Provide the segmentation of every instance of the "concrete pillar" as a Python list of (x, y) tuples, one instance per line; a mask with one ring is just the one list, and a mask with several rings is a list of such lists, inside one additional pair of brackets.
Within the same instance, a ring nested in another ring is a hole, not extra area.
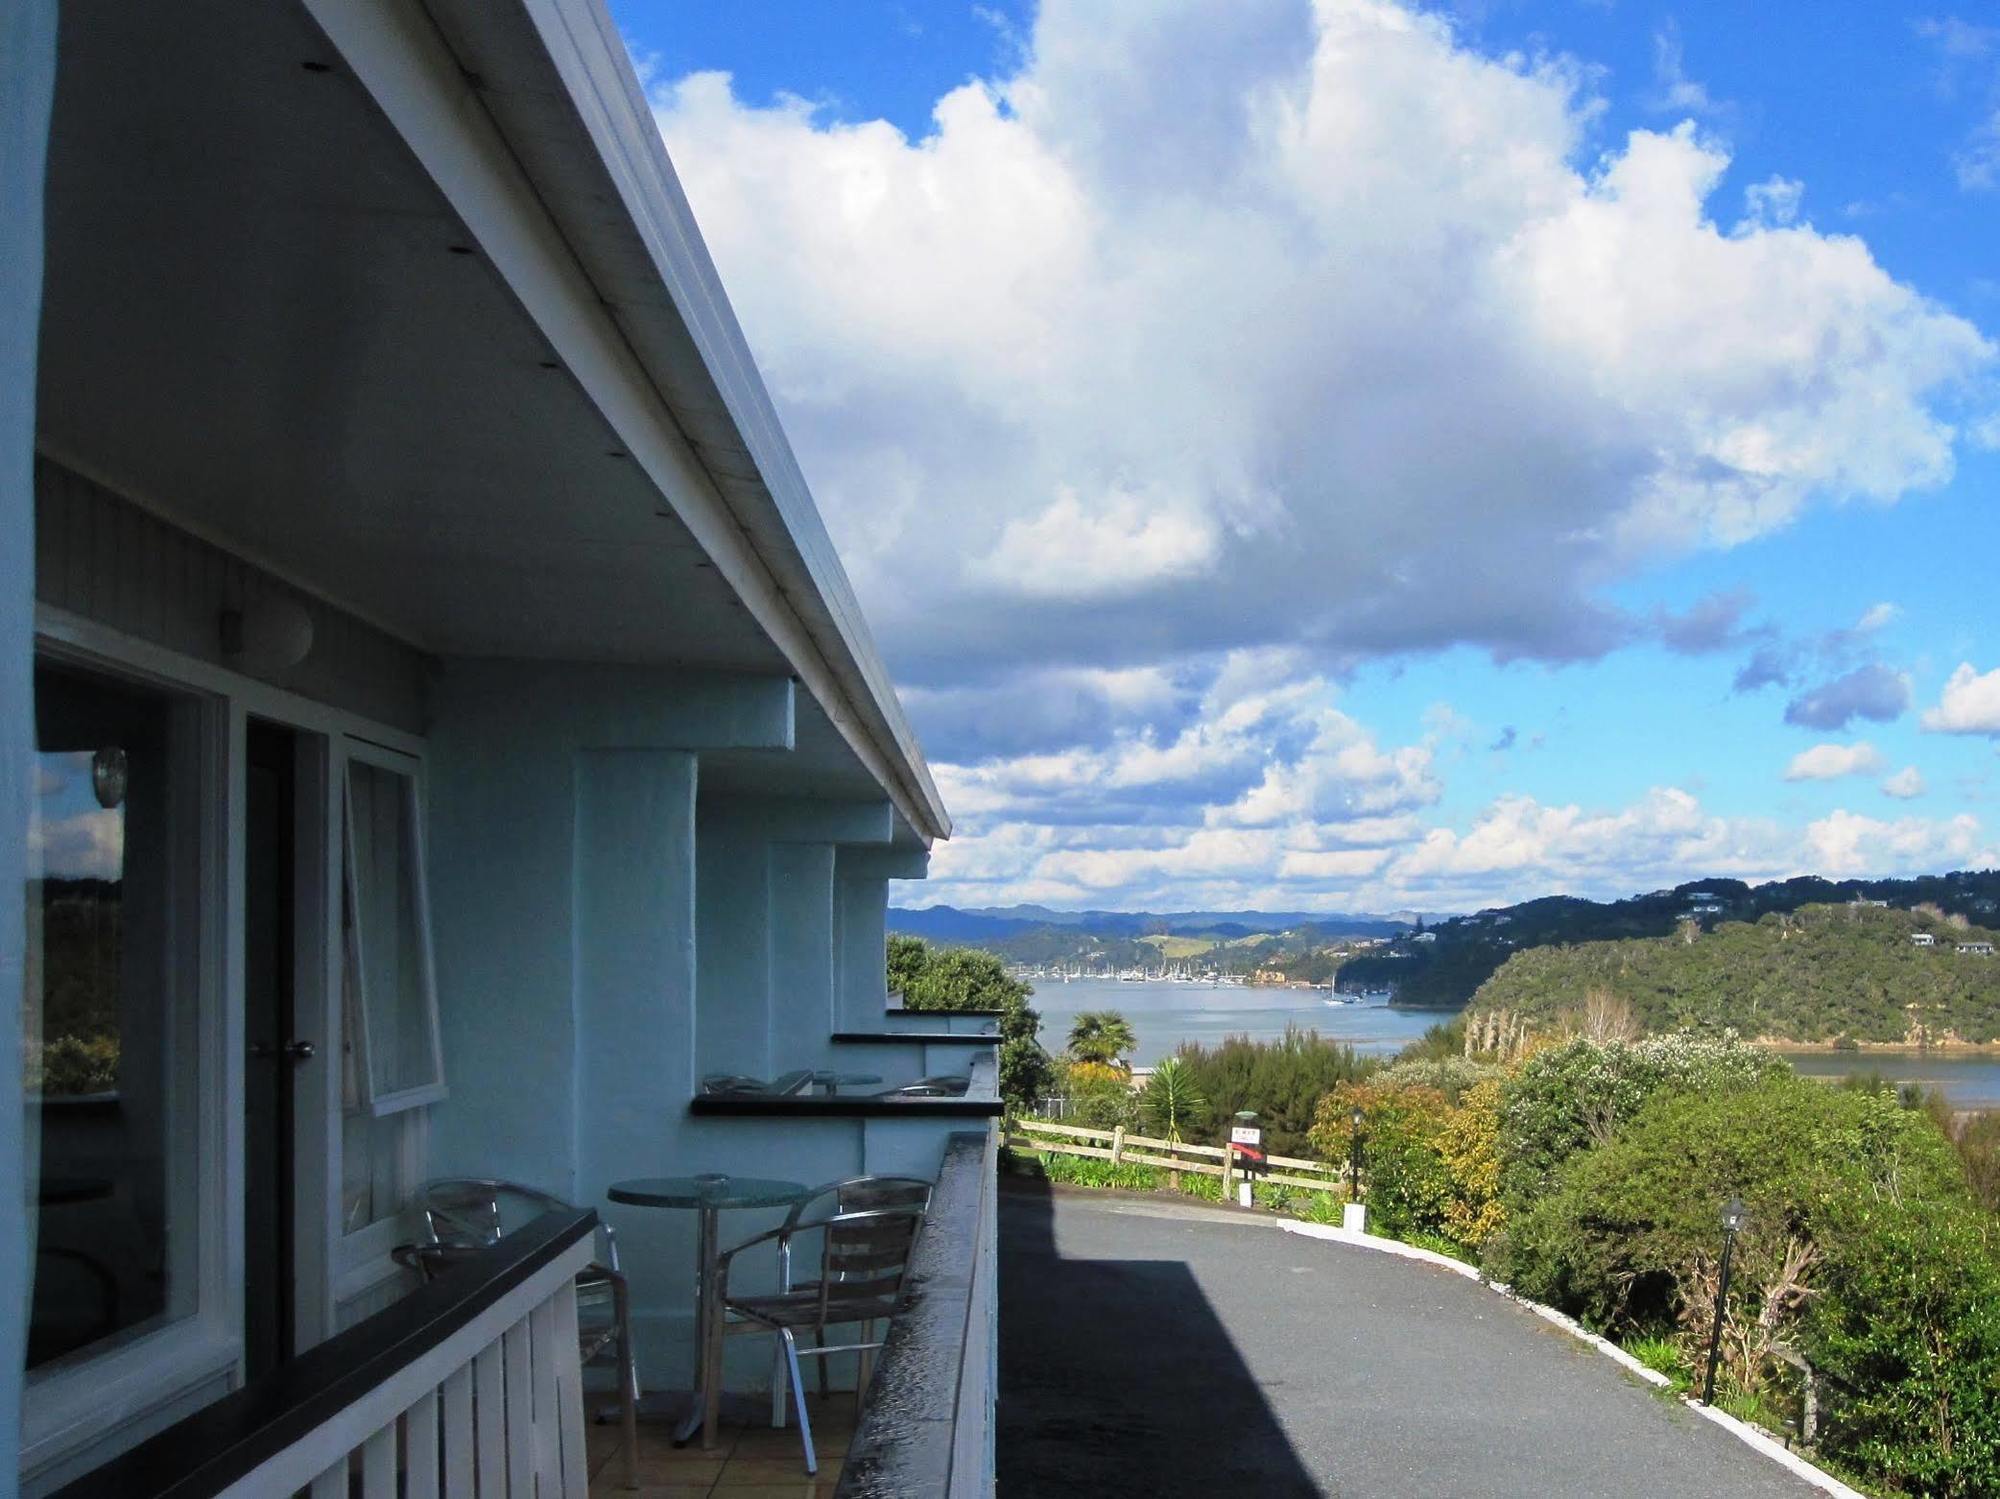
[(881, 1030), (888, 998), (886, 988), (886, 929), (890, 879), (923, 879), (928, 869), (928, 854), (924, 849), (843, 847), (837, 864), (837, 899), (840, 921), (838, 940), (841, 1030)]
[(761, 830), (728, 808), (702, 807), (697, 814), (697, 996), (695, 1050), (696, 1077), (718, 1072), (767, 1077), (771, 1066), (771, 844)]
[[(835, 883), (835, 847), (830, 844), (773, 844), (771, 870), (772, 959), (771, 984), (788, 1029), (793, 1026), (812, 1040), (812, 1050), (817, 1055), (821, 1039), (835, 1029), (836, 954)], [(772, 1064), (780, 1070), (793, 1064), (788, 1054), (777, 1054)]]
[(837, 886), (838, 923), (840, 1031), (871, 1031), (881, 1029), (886, 1005), (886, 923), (888, 882), (885, 878), (851, 873), (855, 860), (851, 856), (842, 858)]
[(764, 1077), (796, 1067), (827, 1065), (826, 1038), (836, 1027), (836, 863), (849, 852), (885, 852), (894, 827), (888, 802), (830, 802), (804, 798), (704, 795), (698, 809), (698, 945), (697, 1065), (700, 1073), (729, 1072)]
[[(562, 663), (451, 660), (433, 682), (429, 772), (430, 878), (448, 1101), (433, 1112), (432, 1171), (512, 1177), (587, 1202), (599, 1203), (612, 1140), (629, 1137), (645, 1148), (621, 1155), (613, 1176), (661, 1174), (670, 1140), (646, 1129), (670, 1113), (678, 1126), (694, 1084), (694, 805), (699, 751), (724, 748), (787, 749), (793, 738), (793, 688), (783, 679)], [(651, 1065), (620, 1050), (622, 1038), (641, 1034), (656, 1048)], [(585, 1118), (621, 1120), (599, 1140)]]
[[(0, 8), (0, 539), (0, 754), (0, 1195), (0, 1199), (18, 1206), (24, 1189), (20, 1038), (24, 951), (25, 852), (33, 742), (33, 611), (35, 394), (42, 280), (45, 164), (55, 70), (57, 0), (10, 0)], [(28, 1250), (16, 1211), (0, 1236), (0, 1489), (10, 1489), (19, 1464), (19, 1414), (28, 1302)]]
[[(682, 1170), (674, 1145), (684, 1129), (687, 1101), (694, 1091), (695, 901), (695, 756), (685, 751), (586, 751), (578, 757), (575, 857), (576, 919), (576, 1200), (604, 1208), (606, 1189), (617, 1179)], [(620, 1218), (627, 1264), (679, 1267), (688, 1252), (668, 1214), (635, 1212)], [(665, 1301), (665, 1286), (647, 1287), (647, 1301)]]

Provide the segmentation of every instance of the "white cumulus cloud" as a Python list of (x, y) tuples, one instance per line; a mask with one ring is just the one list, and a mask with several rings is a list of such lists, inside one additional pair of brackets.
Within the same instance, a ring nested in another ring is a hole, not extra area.
[(1783, 773), (1786, 781), (1829, 780), (1857, 774), (1871, 773), (1881, 768), (1882, 758), (1872, 744), (1861, 741), (1848, 745), (1824, 743), (1810, 747), (1794, 756)]
[(26, 843), (30, 868), (51, 877), (117, 879), (122, 874), (124, 823), (122, 811), (94, 809), (46, 821), (31, 816)]
[(1969, 662), (1961, 662), (1946, 682), (1939, 703), (1921, 715), (1921, 725), (1927, 730), (1946, 733), (2000, 735), (2000, 668), (1981, 674)]
[(1927, 789), (1927, 785), (1917, 766), (1911, 765), (1885, 778), (1881, 784), (1881, 789), (1885, 795), (1898, 800), (1909, 800), (1923, 795)]
[(1358, 658), (1471, 643), (1504, 657), (1592, 657), (1645, 633), (1603, 594), (1613, 580), (1666, 557), (1768, 534), (1819, 501), (1893, 500), (1951, 477), (1957, 428), (1939, 404), (1993, 358), (1978, 330), (1887, 275), (1860, 240), (1790, 221), (1790, 180), (1764, 183), (1753, 220), (1722, 225), (1709, 204), (1730, 161), (1723, 143), (1687, 124), (1603, 142), (1583, 66), (1480, 54), (1439, 18), (1381, 0), (1120, 5), (1048, 0), (1012, 73), (970, 81), (938, 100), (930, 133), (912, 139), (882, 121), (843, 121), (798, 100), (753, 104), (714, 72), (656, 83), (658, 123), (824, 510), (901, 678), (947, 689), (966, 674), (1168, 665), (1291, 641), (1331, 669)]

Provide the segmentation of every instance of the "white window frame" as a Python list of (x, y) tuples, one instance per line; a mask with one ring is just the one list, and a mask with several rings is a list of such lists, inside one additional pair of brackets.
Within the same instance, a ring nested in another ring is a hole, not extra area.
[(202, 1392), (232, 1378), (242, 1351), (241, 1251), (242, 1141), (229, 1101), (243, 1098), (243, 1026), (240, 910), (234, 877), (241, 858), (240, 723), (225, 695), (119, 652), (89, 648), (38, 622), (35, 658), (141, 684), (188, 698), (197, 719), (198, 785), (192, 816), (199, 869), (192, 916), (182, 930), (195, 942), (194, 954), (174, 954), (175, 1003), (193, 1006), (192, 1097), (185, 1116), (194, 1136), (189, 1225), (196, 1237), (193, 1259), (194, 1297), (190, 1312), (91, 1356), (87, 1350), (45, 1371), (32, 1371), (23, 1385), (21, 1418), (21, 1470), (24, 1478), (55, 1470), (123, 1423), (135, 1426), (132, 1442), (203, 1403)]
[[(344, 857), (345, 755), (357, 744), (417, 769), (419, 838), (423, 837), (425, 741), (416, 735), (253, 679), (53, 606), (36, 604), (36, 656), (189, 695), (203, 710), (198, 914), (196, 1158), (197, 1288), (193, 1314), (35, 1380), (23, 1390), (20, 1468), (24, 1492), (41, 1493), (67, 1482), (226, 1393), (243, 1382), (245, 989), (242, 954), (246, 727), (249, 717), (266, 718), (320, 739), (325, 778), (302, 798), (301, 818), (317, 815), (323, 829), (317, 878), (305, 882), (299, 931), (301, 1027), (315, 1027), (325, 1065), (311, 1071), (298, 1096), (298, 1129), (318, 1128), (323, 1149), (300, 1155), (300, 1202), (313, 1198), (298, 1222), (298, 1272), (303, 1282), (296, 1327), (300, 1352), (341, 1329), (343, 1307), (404, 1274), (389, 1256), (410, 1228), (408, 1207), (351, 1235), (341, 1234), (341, 1092), (336, 1071), (343, 1032), (340, 921)], [(421, 1182), (427, 1167), (429, 1119), (422, 1108), (405, 1112), (401, 1162), (407, 1185)]]
[[(447, 1094), (432, 937), (424, 827), (427, 802), (421, 758), (390, 750), (361, 738), (345, 736), (338, 758), (343, 857), (343, 888), (351, 914), (348, 939), (353, 948), (353, 974), (359, 1001), (354, 1018), (356, 1081), (361, 1100), (378, 1118), (442, 1100)], [(422, 995), (434, 1074), (430, 1081), (381, 1095), (375, 1092), (370, 1012), (367, 992), (366, 941), (358, 881), (351, 773), (356, 762), (399, 775), (409, 787), (408, 824)]]

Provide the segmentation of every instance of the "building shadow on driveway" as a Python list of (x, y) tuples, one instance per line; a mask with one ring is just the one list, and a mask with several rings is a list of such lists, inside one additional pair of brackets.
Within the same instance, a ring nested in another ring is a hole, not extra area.
[(1173, 1260), (1065, 1259), (1055, 1243), (1053, 1197), (1046, 1183), (1018, 1178), (1005, 1181), (1000, 1196), (1000, 1394), (997, 1423), (998, 1491), (1005, 1496), (1108, 1495), (1294, 1496), (1320, 1493), (1188, 1266)]

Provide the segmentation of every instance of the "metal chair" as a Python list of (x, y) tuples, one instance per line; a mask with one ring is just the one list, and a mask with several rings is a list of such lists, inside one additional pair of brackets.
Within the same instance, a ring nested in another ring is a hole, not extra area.
[(968, 1091), (970, 1084), (969, 1074), (928, 1076), (915, 1082), (882, 1091), (872, 1096), (885, 1099), (931, 1097), (961, 1097)]
[(814, 1074), (809, 1068), (787, 1072), (769, 1081), (751, 1076), (728, 1074), (712, 1074), (702, 1077), (702, 1090), (705, 1095), (736, 1097), (785, 1097), (800, 1094), (812, 1085)]
[[(799, 1362), (801, 1357), (819, 1358), (824, 1393), (826, 1357), (853, 1352), (860, 1358), (857, 1398), (865, 1391), (872, 1373), (872, 1355), (885, 1341), (874, 1336), (874, 1323), (890, 1321), (902, 1303), (912, 1255), (929, 1205), (932, 1183), (916, 1178), (865, 1176), (828, 1184), (794, 1207), (781, 1226), (738, 1244), (719, 1256), (709, 1319), (709, 1347), (703, 1350), (709, 1405), (705, 1417), (711, 1428), (718, 1415), (723, 1340), (742, 1334), (775, 1333), (780, 1340), (786, 1375), (798, 1417), (807, 1473), (816, 1474), (817, 1464)], [(729, 1280), (739, 1254), (766, 1244), (776, 1244), (779, 1289), (770, 1295), (731, 1292)], [(798, 1285), (791, 1281), (793, 1241), (815, 1231), (821, 1235), (817, 1278)], [(828, 1345), (828, 1328), (857, 1325), (862, 1329), (859, 1341)], [(807, 1211), (831, 1197), (833, 1211), (825, 1217), (810, 1218)], [(812, 1333), (813, 1347), (798, 1347), (799, 1332)], [(782, 1401), (774, 1401), (774, 1424), (782, 1424)]]
[[(394, 1257), (429, 1279), (470, 1255), (495, 1245), (507, 1234), (547, 1212), (572, 1210), (573, 1205), (539, 1189), (495, 1179), (454, 1178), (434, 1180), (419, 1188), (413, 1201), (430, 1236), (428, 1242), (399, 1246)], [(580, 1361), (587, 1363), (608, 1352), (616, 1356), (625, 1488), (638, 1488), (636, 1406), (641, 1393), (632, 1348), (628, 1283), (619, 1266), (615, 1233), (610, 1225), (599, 1222), (597, 1259), (576, 1277)]]

